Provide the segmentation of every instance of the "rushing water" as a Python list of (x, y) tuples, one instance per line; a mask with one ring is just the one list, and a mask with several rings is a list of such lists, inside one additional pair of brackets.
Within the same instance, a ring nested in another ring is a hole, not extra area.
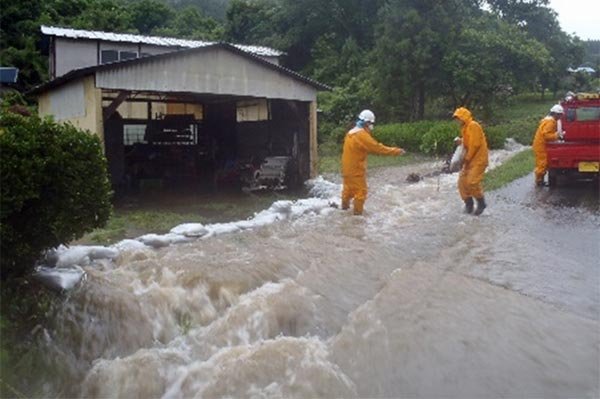
[[(427, 173), (432, 166), (377, 169), (369, 175), (370, 194), (363, 217), (331, 208), (237, 232), (157, 248), (137, 247), (123, 250), (113, 259), (98, 260), (84, 267), (86, 278), (67, 294), (53, 321), (40, 335), (39, 345), (44, 348), (45, 362), (57, 370), (43, 385), (44, 396), (139, 398), (314, 397), (598, 397), (600, 393), (600, 267), (598, 187), (569, 188), (564, 190), (534, 189), (531, 175), (487, 196), (489, 206), (480, 218), (463, 214), (455, 187), (456, 175), (443, 175), (412, 184), (404, 182), (409, 172)], [(28, 375), (26, 385), (38, 386), (37, 375)]]

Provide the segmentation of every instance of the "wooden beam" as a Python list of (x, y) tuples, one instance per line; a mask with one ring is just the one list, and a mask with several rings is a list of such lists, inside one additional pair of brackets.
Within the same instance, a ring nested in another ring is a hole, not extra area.
[(313, 178), (317, 176), (318, 172), (318, 157), (317, 134), (317, 101), (311, 101), (309, 108), (309, 146), (310, 162), (310, 177)]
[(109, 119), (112, 115), (128, 96), (129, 96), (130, 92), (128, 91), (121, 91), (118, 95), (112, 102), (112, 103), (103, 109), (103, 119), (105, 120)]

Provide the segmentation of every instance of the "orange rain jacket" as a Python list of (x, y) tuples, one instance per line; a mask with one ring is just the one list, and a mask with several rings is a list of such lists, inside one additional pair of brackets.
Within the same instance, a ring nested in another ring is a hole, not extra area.
[(354, 198), (354, 214), (361, 214), (367, 194), (366, 176), (367, 160), (367, 155), (371, 153), (385, 155), (400, 155), (401, 149), (397, 147), (388, 147), (376, 141), (367, 130), (363, 128), (355, 127), (346, 134), (344, 142), (342, 158), (343, 194), (342, 195), (342, 208), (347, 209), (350, 199)]
[(547, 169), (547, 159), (546, 142), (558, 140), (559, 136), (557, 130), (557, 121), (552, 116), (548, 115), (540, 121), (540, 123), (535, 135), (532, 146), (536, 158), (535, 165), (535, 178), (537, 183), (542, 182)]
[(376, 141), (366, 129), (355, 127), (346, 134), (344, 142), (342, 158), (342, 175), (345, 177), (352, 177), (365, 176), (367, 165), (367, 155), (370, 153), (384, 155), (399, 155), (402, 149), (395, 147), (388, 147)]
[(487, 142), (484, 131), (478, 122), (474, 121), (471, 112), (466, 108), (462, 107), (455, 110), (453, 116), (459, 119), (463, 122), (461, 133), (462, 142), (467, 152), (464, 158), (463, 168), (460, 173), (458, 183), (459, 192), (463, 200), (465, 200), (470, 197), (483, 198), (483, 188), (481, 183), (488, 163), (488, 149)]

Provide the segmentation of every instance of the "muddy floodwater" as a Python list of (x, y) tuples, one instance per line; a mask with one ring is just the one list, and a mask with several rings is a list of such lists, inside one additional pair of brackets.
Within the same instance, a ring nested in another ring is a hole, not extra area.
[[(376, 169), (369, 174), (370, 192), (362, 218), (337, 209), (324, 213), (307, 214), (247, 230), (208, 237), (163, 247), (122, 251), (116, 259), (98, 261), (84, 267), (85, 279), (64, 296), (52, 323), (39, 332), (38, 342), (49, 372), (24, 375), (25, 385), (41, 390), (45, 396), (115, 398), (197, 398), (252, 397), (263, 398), (466, 397), (597, 398), (600, 394), (600, 227), (598, 186), (587, 185), (557, 189), (535, 189), (530, 175), (488, 195), (488, 208), (480, 218), (464, 214), (455, 186), (456, 174), (428, 178), (413, 184), (405, 182), (409, 173), (427, 174), (429, 165)], [(339, 177), (329, 177), (331, 190), (339, 189)]]

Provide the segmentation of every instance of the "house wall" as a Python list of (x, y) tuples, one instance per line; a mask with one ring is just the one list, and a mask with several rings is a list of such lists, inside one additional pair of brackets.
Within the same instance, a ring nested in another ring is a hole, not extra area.
[(38, 112), (40, 116), (53, 115), (56, 122), (69, 122), (78, 127), (89, 131), (100, 136), (103, 141), (102, 97), (101, 90), (96, 88), (94, 82), (94, 76), (90, 75), (76, 80), (51, 91), (41, 94), (38, 98)]
[(208, 93), (222, 95), (242, 96), (273, 99), (281, 99), (305, 101), (315, 101), (317, 91), (309, 85), (276, 71), (233, 52), (220, 48), (211, 48), (206, 50), (181, 54), (177, 56), (153, 59), (143, 63), (135, 63), (97, 72), (96, 78), (98, 87), (108, 89), (123, 89), (135, 91), (178, 92)]
[(139, 48), (138, 44), (132, 43), (120, 43), (101, 41), (100, 44), (100, 51), (105, 50), (106, 50), (129, 51), (137, 53)]
[(55, 53), (50, 55), (50, 66), (55, 65), (55, 71), (50, 71), (52, 77), (55, 78), (63, 75), (69, 72), (69, 71), (99, 64), (102, 50), (133, 51), (138, 54), (145, 53), (155, 55), (177, 50), (177, 47), (168, 47), (131, 43), (117, 43), (113, 42), (83, 39), (76, 40), (57, 37), (54, 38)]
[[(71, 39), (58, 37), (54, 37), (54, 45), (55, 53), (50, 55), (50, 76), (53, 78), (59, 77), (69, 72), (69, 71), (99, 64), (102, 50), (130, 51), (135, 52), (140, 56), (142, 53), (154, 55), (180, 50), (181, 48), (176, 46), (172, 47), (152, 45), (140, 43), (135, 43), (115, 42), (85, 39)], [(274, 64), (279, 65), (279, 61), (278, 57), (270, 57), (262, 56), (261, 58)]]
[(152, 45), (144, 44), (140, 44), (140, 53), (144, 53), (152, 55), (156, 55), (165, 53), (178, 50), (180, 48), (176, 47), (168, 47)]
[(58, 77), (63, 75), (72, 70), (90, 66), (97, 65), (97, 42), (92, 40), (76, 40), (60, 38), (55, 38), (55, 54), (50, 55), (55, 59), (50, 61), (51, 65), (54, 60), (55, 69), (53, 77)]

